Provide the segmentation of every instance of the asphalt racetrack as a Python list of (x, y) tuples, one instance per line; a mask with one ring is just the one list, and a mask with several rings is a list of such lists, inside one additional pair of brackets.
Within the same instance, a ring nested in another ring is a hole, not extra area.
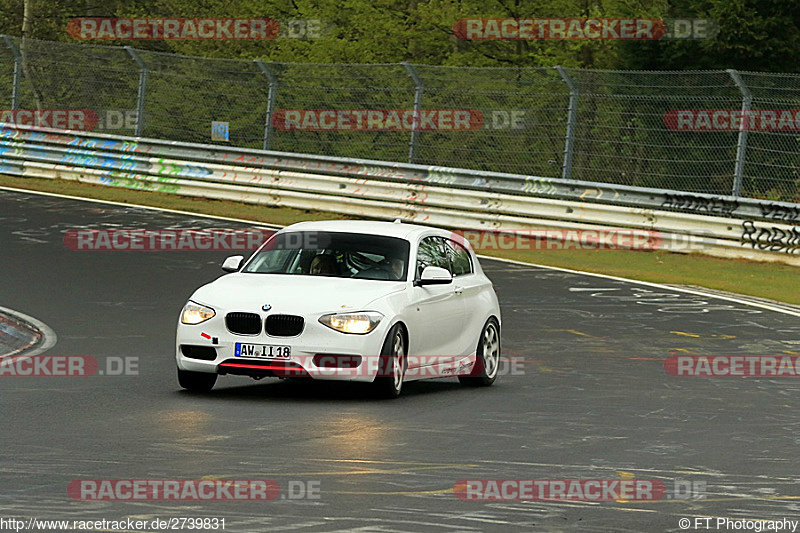
[[(680, 518), (796, 519), (800, 516), (798, 378), (692, 378), (668, 376), (662, 362), (671, 354), (779, 355), (800, 353), (799, 317), (728, 300), (618, 280), (488, 260), (481, 261), (499, 293), (503, 314), (504, 373), (493, 388), (463, 389), (454, 378), (408, 384), (398, 401), (373, 401), (362, 386), (221, 377), (212, 393), (200, 395), (178, 389), (173, 351), (175, 320), (193, 289), (218, 276), (226, 252), (78, 252), (66, 248), (62, 234), (69, 229), (242, 227), (231, 222), (0, 190), (0, 306), (32, 316), (53, 329), (58, 341), (46, 354), (92, 356), (102, 363), (110, 358), (137, 358), (137, 375), (79, 377), (0, 377), (0, 426), (2, 430), (0, 517), (79, 520), (208, 517), (225, 519), (225, 531), (366, 531), (680, 531)], [(81, 479), (204, 479), (275, 479), (282, 495), (273, 501), (80, 501), (67, 496), (69, 482)], [(461, 501), (452, 490), (460, 479), (629, 479), (660, 479), (668, 493), (655, 501)], [(298, 487), (315, 488), (314, 498), (298, 496)]]

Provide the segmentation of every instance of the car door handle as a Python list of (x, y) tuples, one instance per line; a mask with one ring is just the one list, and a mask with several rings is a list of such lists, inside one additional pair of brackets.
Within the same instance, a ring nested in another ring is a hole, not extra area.
[(462, 288), (464, 287), (456, 286), (454, 288), (454, 293), (457, 294), (462, 294), (464, 289)]

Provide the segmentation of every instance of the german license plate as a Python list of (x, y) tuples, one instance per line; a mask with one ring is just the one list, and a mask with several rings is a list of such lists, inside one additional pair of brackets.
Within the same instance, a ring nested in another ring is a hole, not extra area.
[(265, 345), (257, 344), (235, 343), (235, 357), (263, 358), (272, 359), (286, 359), (290, 357), (291, 351), (290, 346), (278, 345)]

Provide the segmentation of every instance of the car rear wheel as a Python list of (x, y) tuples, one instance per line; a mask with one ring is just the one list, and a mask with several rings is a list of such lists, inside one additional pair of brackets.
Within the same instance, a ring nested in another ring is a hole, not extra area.
[(189, 371), (178, 369), (178, 381), (181, 387), (190, 391), (197, 392), (206, 392), (211, 390), (215, 384), (217, 377), (217, 373), (209, 373)]
[(391, 328), (382, 348), (378, 374), (373, 384), (374, 390), (379, 397), (392, 399), (399, 396), (401, 392), (405, 370), (406, 346), (406, 341), (402, 327), (398, 324)]
[(468, 376), (459, 377), (459, 380), (462, 384), (470, 386), (488, 386), (493, 384), (497, 377), (500, 362), (501, 348), (499, 326), (495, 318), (490, 318), (485, 325), (480, 336), (476, 352), (477, 356), (473, 373)]

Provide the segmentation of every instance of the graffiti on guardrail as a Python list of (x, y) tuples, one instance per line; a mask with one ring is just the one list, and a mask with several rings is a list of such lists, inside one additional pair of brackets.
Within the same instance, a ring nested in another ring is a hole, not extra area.
[(587, 188), (581, 193), (579, 197), (581, 200), (592, 199), (599, 199), (603, 197), (604, 191), (599, 188)]
[(665, 200), (662, 202), (661, 207), (693, 212), (700, 214), (730, 215), (739, 208), (739, 202), (735, 200), (731, 200), (690, 195), (683, 195), (667, 194)]
[(556, 195), (558, 191), (556, 187), (546, 178), (526, 178), (524, 184), (522, 184), (521, 190), (526, 193), (534, 195), (538, 194), (547, 195)]
[(23, 174), (23, 164), (11, 164), (3, 161), (0, 165), (0, 173), (16, 175), (17, 174)]
[(746, 246), (748, 245), (755, 249), (794, 254), (800, 254), (800, 227), (794, 227), (787, 229), (771, 226), (758, 226), (752, 221), (745, 221), (741, 224), (743, 229), (741, 239), (742, 244)]
[(31, 148), (22, 143), (10, 143), (0, 141), (0, 155), (10, 155), (34, 161), (42, 161), (62, 163), (72, 166), (83, 166), (148, 173), (152, 172), (161, 176), (169, 176), (199, 178), (207, 177), (213, 174), (212, 170), (203, 166), (195, 164), (186, 164), (160, 159), (153, 163), (143, 158), (134, 161), (135, 155), (110, 153), (99, 154), (79, 148), (74, 147), (51, 149)]
[(360, 175), (372, 177), (415, 180), (420, 178), (417, 173), (409, 173), (402, 170), (389, 167), (374, 166), (351, 163), (342, 163), (309, 159), (296, 159), (287, 157), (245, 154), (241, 154), (234, 152), (223, 152), (212, 155), (207, 159), (214, 159), (218, 161), (250, 165), (254, 167), (268, 167), (283, 170), (320, 170), (331, 173), (350, 175)]
[(800, 208), (789, 206), (784, 206), (777, 204), (761, 204), (760, 207), (762, 216), (765, 218), (776, 220), (794, 221), (800, 218)]
[(125, 140), (121, 141), (106, 139), (95, 139), (91, 138), (83, 139), (79, 137), (57, 134), (49, 132), (45, 132), (13, 128), (15, 129), (0, 127), (0, 139), (7, 139), (51, 143), (91, 149), (99, 148), (103, 149), (130, 152), (147, 153), (151, 151), (151, 147), (132, 141)]
[(437, 167), (428, 167), (427, 174), (424, 179), (426, 182), (444, 185), (451, 185), (457, 182), (458, 178), (452, 170), (452, 169)]
[[(327, 158), (298, 154), (213, 147), (208, 145), (134, 139), (129, 137), (48, 130), (34, 130), (4, 124), (0, 126), (0, 171), (11, 175), (45, 177), (74, 175), (83, 182), (131, 189), (213, 197), (233, 183), (244, 186), (247, 201), (351, 213), (356, 204), (344, 206), (339, 198), (330, 198), (330, 194), (368, 200), (403, 202), (371, 206), (359, 213), (381, 213), (380, 217), (451, 226), (462, 215), (466, 197), (488, 219), (500, 214), (529, 216), (536, 208), (536, 196), (566, 200), (615, 204), (624, 212), (644, 216), (644, 223), (656, 230), (662, 217), (680, 225), (687, 215), (672, 216), (657, 209), (668, 209), (706, 216), (685, 219), (693, 224), (682, 231), (700, 247), (716, 247), (722, 256), (753, 257), (778, 252), (783, 262), (796, 263), (800, 254), (800, 224), (800, 206), (790, 203), (697, 194), (540, 177), (494, 173), (452, 168), (344, 158)], [(566, 208), (566, 221), (591, 220), (594, 214), (576, 214), (570, 204), (558, 203)], [(318, 199), (310, 200), (281, 192), (301, 189), (322, 193)], [(447, 190), (468, 189), (493, 193), (475, 198), (470, 194), (447, 194)], [(386, 182), (405, 184), (407, 193), (398, 195)], [(199, 187), (195, 180), (213, 180), (220, 186)], [(713, 219), (726, 215), (740, 218), (737, 222)], [(674, 235), (665, 249), (673, 249)], [(508, 195), (528, 194), (527, 199)], [(394, 191), (389, 200), (384, 191)]]
[[(197, 165), (193, 165), (179, 164), (171, 162), (167, 162), (163, 159), (158, 159), (157, 164), (160, 168), (156, 172), (161, 175), (165, 175), (188, 177), (205, 177), (213, 174), (213, 171), (207, 168)], [(150, 166), (155, 170), (154, 165)]]
[(347, 166), (331, 165), (331, 167), (338, 167), (338, 170), (344, 173), (348, 173), (352, 170), (354, 174), (372, 177), (402, 179), (406, 179), (407, 177), (403, 172), (390, 168), (375, 166), (370, 166), (352, 165), (348, 167)]
[(180, 193), (179, 180), (161, 177), (154, 178), (149, 176), (144, 176), (137, 174), (131, 174), (112, 170), (106, 172), (94, 180), (85, 180), (90, 182), (108, 186), (127, 189), (135, 191), (157, 192), (171, 194)]

